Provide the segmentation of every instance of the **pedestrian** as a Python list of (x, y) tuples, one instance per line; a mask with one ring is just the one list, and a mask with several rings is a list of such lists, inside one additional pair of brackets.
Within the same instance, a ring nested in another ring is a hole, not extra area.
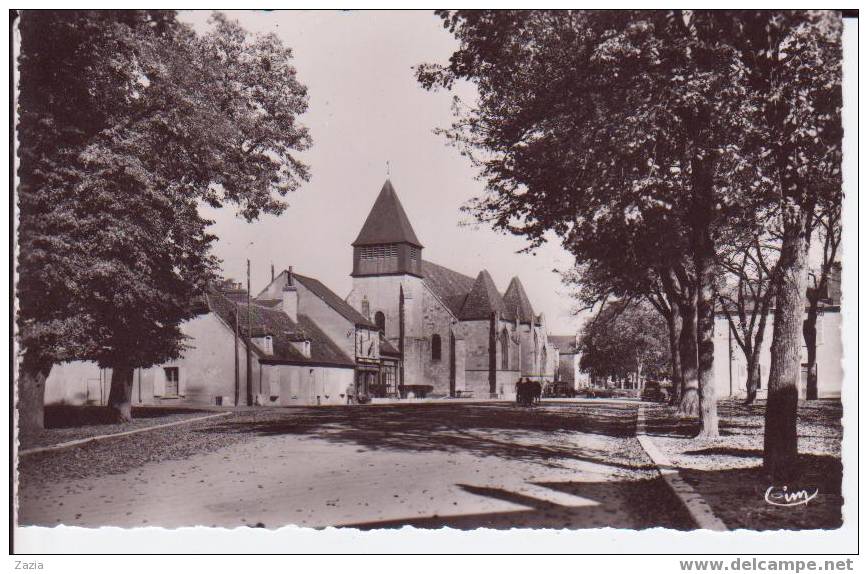
[(355, 384), (351, 383), (347, 388), (346, 394), (347, 396), (347, 404), (349, 405), (354, 404), (355, 400)]

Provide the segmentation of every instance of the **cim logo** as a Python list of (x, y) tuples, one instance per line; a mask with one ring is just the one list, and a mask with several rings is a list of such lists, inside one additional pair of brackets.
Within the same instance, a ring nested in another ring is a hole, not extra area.
[(771, 486), (765, 491), (765, 501), (771, 505), (787, 507), (806, 504), (818, 495), (819, 490), (815, 489), (811, 493), (808, 489), (794, 490), (789, 490), (785, 484), (782, 488)]

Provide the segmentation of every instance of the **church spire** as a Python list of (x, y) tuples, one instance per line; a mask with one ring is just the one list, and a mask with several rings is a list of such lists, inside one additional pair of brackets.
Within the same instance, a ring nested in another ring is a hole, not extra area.
[(406, 243), (419, 248), (423, 247), (416, 235), (390, 180), (387, 178), (357, 238), (351, 245), (355, 246)]
[(354, 251), (354, 263), (352, 277), (406, 274), (421, 277), (421, 252), (423, 247), (416, 235), (392, 185), (391, 181), (387, 178), (356, 239), (352, 244)]

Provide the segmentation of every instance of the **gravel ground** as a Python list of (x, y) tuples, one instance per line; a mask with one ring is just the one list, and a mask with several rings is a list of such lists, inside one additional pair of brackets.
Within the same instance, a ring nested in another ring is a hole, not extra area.
[(841, 494), (842, 467), (840, 450), (842, 435), (840, 400), (807, 401), (800, 403), (798, 428), (801, 477), (798, 484), (787, 485), (789, 490), (818, 489), (819, 495), (804, 506), (776, 507), (765, 502), (765, 491), (773, 485), (762, 467), (764, 400), (748, 406), (738, 401), (726, 400), (719, 403), (721, 437), (717, 439), (700, 439), (692, 438), (698, 431), (698, 421), (679, 419), (669, 407), (657, 405), (647, 408), (648, 430), (655, 443), (679, 469), (682, 475), (707, 501), (718, 516), (732, 529), (772, 530), (781, 529), (835, 529), (842, 525), (841, 507), (843, 502)]
[(53, 405), (45, 407), (45, 429), (34, 433), (22, 433), (19, 437), (19, 450), (53, 445), (74, 440), (107, 434), (120, 433), (207, 415), (212, 411), (202, 409), (167, 407), (133, 407), (132, 412), (133, 420), (129, 423), (118, 423), (108, 420), (108, 413), (105, 407), (91, 406), (66, 406)]
[(636, 529), (653, 527), (692, 528), (689, 516), (665, 486), (634, 436), (636, 404), (596, 401), (521, 409), (509, 404), (397, 405), (253, 410), (215, 419), (24, 457), (21, 466), (21, 523), (136, 526), (141, 524), (232, 526), (262, 523), (269, 528), (289, 524), (319, 527), (331, 525), (379, 528), (413, 525), (418, 527), (495, 528), (530, 527), (583, 528), (607, 526)]

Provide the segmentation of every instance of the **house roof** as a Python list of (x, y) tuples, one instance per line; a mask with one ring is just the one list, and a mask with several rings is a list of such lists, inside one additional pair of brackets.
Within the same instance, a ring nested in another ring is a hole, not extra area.
[(332, 291), (322, 283), (316, 279), (293, 273), (293, 278), (296, 280), (322, 300), (340, 315), (356, 326), (361, 326), (372, 329), (377, 329), (376, 325), (370, 320), (366, 318), (349, 304)]
[(556, 347), (557, 347), (561, 354), (569, 354), (577, 352), (576, 339), (575, 335), (548, 335), (548, 341)]
[(357, 246), (402, 243), (407, 243), (421, 248), (422, 245), (416, 236), (408, 217), (389, 179), (387, 179), (374, 203), (372, 208), (358, 236), (352, 245)]
[[(250, 346), (262, 362), (271, 363), (324, 365), (328, 366), (353, 367), (354, 363), (307, 315), (299, 314), (297, 323), (293, 321), (281, 310), (263, 306), (254, 301), (249, 307), (250, 319), (249, 333), (253, 336), (272, 336), (273, 354), (266, 354), (256, 345)], [(238, 330), (242, 337), (246, 337), (248, 333), (248, 306), (243, 303), (232, 301), (217, 290), (211, 290), (207, 297), (210, 309), (226, 322), (233, 331), (236, 327), (236, 315), (238, 319)], [(311, 356), (307, 357), (293, 346), (292, 341), (309, 340)]]
[(383, 355), (393, 356), (400, 357), (400, 351), (396, 348), (386, 339), (381, 337), (380, 342), (380, 353)]
[(459, 315), (459, 319), (464, 320), (475, 320), (488, 319), (493, 311), (504, 316), (505, 310), (503, 300), (487, 270), (483, 270), (478, 275), (472, 288), (465, 299)]
[(444, 302), (452, 313), (457, 317), (460, 313), (467, 295), (473, 287), (475, 280), (468, 276), (428, 261), (422, 260), (421, 265), (422, 274), (426, 284), (433, 293)]
[(529, 299), (518, 277), (513, 277), (503, 298), (506, 311), (506, 316), (511, 320), (518, 318), (519, 322), (530, 324), (534, 322), (536, 317)]

